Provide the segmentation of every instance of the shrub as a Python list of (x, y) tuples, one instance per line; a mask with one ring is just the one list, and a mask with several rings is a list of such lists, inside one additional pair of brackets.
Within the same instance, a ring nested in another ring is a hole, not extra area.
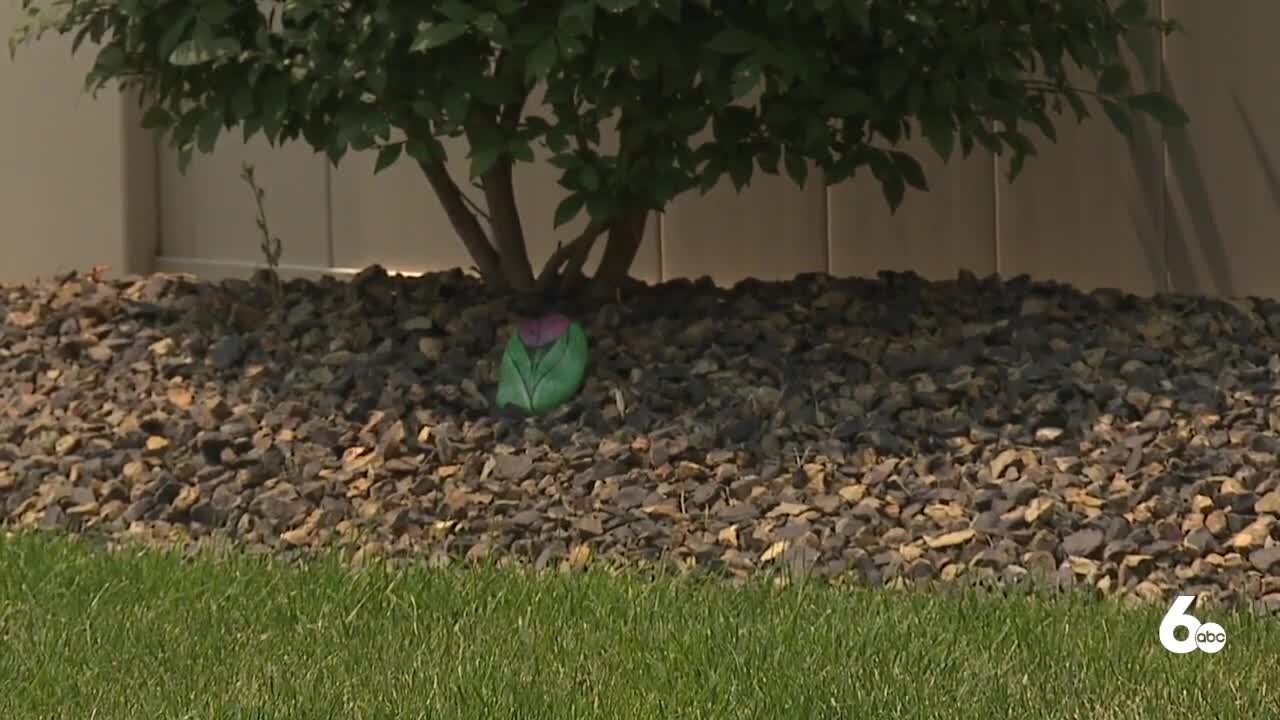
[[(1168, 124), (1186, 121), (1179, 106), (1160, 94), (1132, 94), (1120, 49), (1134, 31), (1173, 31), (1174, 23), (1152, 19), (1145, 0), (542, 0), (287, 0), (22, 0), (27, 19), (10, 48), (50, 30), (98, 45), (87, 83), (94, 91), (111, 81), (142, 90), (146, 126), (167, 131), (184, 167), (194, 151), (210, 152), (223, 131), (239, 126), (246, 139), (262, 132), (272, 144), (300, 138), (336, 162), (349, 150), (377, 149), (376, 172), (407, 156), (419, 166), (487, 283), (500, 291), (587, 287), (608, 294), (627, 277), (648, 216), (691, 188), (706, 191), (726, 175), (741, 190), (756, 171), (785, 172), (803, 185), (812, 162), (829, 184), (868, 169), (879, 182), (891, 208), (899, 206), (907, 186), (928, 189), (921, 166), (897, 146), (917, 130), (942, 157), (980, 147), (1011, 154), (1013, 175), (1035, 150), (1026, 132), (1034, 126), (1052, 141), (1055, 115), (1068, 105), (1080, 121), (1089, 115), (1084, 98), (1092, 95), (1119, 130), (1130, 131), (1130, 110), (1143, 111)], [(554, 211), (557, 228), (585, 210), (591, 219), (584, 233), (560, 247), (536, 275), (526, 249), (512, 184), (513, 163), (533, 161), (535, 146), (545, 148), (569, 195)], [(462, 136), (469, 142), (470, 180), (482, 188), (486, 209), (471, 205), (447, 170), (441, 138)], [(599, 237), (606, 238), (600, 267), (588, 284), (581, 268)], [(616, 122), (617, 150), (602, 152), (601, 128)], [(1093, 88), (1076, 88), (1067, 72), (1077, 64)]]

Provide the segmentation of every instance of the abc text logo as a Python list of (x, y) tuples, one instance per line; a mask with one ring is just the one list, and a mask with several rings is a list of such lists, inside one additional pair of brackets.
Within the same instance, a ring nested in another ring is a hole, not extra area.
[[(1198, 619), (1186, 612), (1195, 600), (1195, 596), (1182, 595), (1177, 598), (1163, 618), (1159, 628), (1159, 639), (1163, 647), (1171, 653), (1184, 654), (1199, 650), (1211, 654), (1219, 652), (1224, 646), (1226, 641), (1226, 631), (1217, 623), (1201, 623)], [(1177, 628), (1184, 628), (1188, 631), (1185, 639), (1179, 639), (1174, 635)]]

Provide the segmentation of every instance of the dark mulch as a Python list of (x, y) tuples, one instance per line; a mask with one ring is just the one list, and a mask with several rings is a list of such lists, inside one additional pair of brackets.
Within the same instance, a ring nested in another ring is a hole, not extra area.
[(1201, 594), (1207, 602), (1280, 608), (1280, 401), (1280, 302), (1078, 292), (1068, 286), (962, 275), (955, 281), (930, 283), (910, 274), (884, 274), (877, 280), (806, 276), (785, 283), (744, 282), (727, 291), (706, 282), (669, 282), (579, 314), (593, 346), (590, 377), (577, 400), (549, 417), (531, 420), (491, 409), (500, 354), (519, 309), (458, 272), (403, 279), (373, 267), (349, 282), (288, 282), (280, 312), (260, 280), (212, 284), (166, 275), (110, 282), (85, 274), (0, 292), (0, 518), (7, 526), (65, 529), (151, 543), (221, 538), (256, 550), (294, 555), (334, 545), (367, 557), (428, 557), (437, 562), (516, 558), (540, 568), (654, 562), (739, 575), (777, 568), (894, 587), (971, 582), (1000, 587), (1074, 587), (1146, 602), (1168, 602), (1175, 590)]

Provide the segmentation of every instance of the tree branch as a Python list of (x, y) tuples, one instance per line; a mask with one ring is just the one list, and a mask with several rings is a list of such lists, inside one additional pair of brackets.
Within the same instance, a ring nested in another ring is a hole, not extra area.
[(499, 256), (473, 212), (468, 208), (462, 191), (450, 176), (443, 162), (435, 161), (419, 161), (419, 165), (440, 201), (451, 224), (487, 282), (491, 283), (501, 283), (505, 281)]
[(575, 280), (581, 276), (583, 268), (600, 234), (599, 232), (589, 241), (584, 243), (578, 248), (574, 252), (566, 264), (562, 274), (568, 282)]
[(581, 254), (583, 263), (578, 263), (579, 270), (585, 260), (598, 237), (603, 233), (604, 227), (592, 221), (579, 236), (566, 245), (557, 244), (557, 247), (545, 264), (537, 279), (537, 289), (542, 290), (548, 289), (557, 276), (561, 266), (576, 259)]
[[(530, 92), (531, 88), (525, 84), (523, 77), (517, 76), (516, 81), (519, 86), (519, 99), (500, 107), (497, 121), (500, 128), (508, 134), (514, 132), (517, 128)], [(498, 53), (494, 67), (494, 78), (501, 80), (507, 69), (506, 65), (511, 57), (508, 51), (503, 50)]]
[[(469, 207), (474, 214), (491, 224), (491, 220), (488, 214), (473, 201), (469, 196), (464, 193), (460, 193), (462, 199)], [(478, 183), (473, 182), (472, 186), (482, 191), (483, 193), (483, 187)]]
[(482, 181), (486, 202), (491, 215), (489, 222), (503, 271), (513, 289), (522, 291), (533, 288), (534, 279), (515, 195), (512, 170), (512, 160), (507, 155), (499, 158), (495, 165), (484, 174)]

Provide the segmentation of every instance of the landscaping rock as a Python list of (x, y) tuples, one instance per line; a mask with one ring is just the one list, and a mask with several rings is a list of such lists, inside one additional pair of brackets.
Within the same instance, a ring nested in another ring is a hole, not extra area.
[[(686, 280), (628, 291), (622, 301), (576, 309), (496, 297), (459, 271), (399, 278), (374, 266), (352, 280), (290, 281), (277, 311), (269, 286), (256, 280), (209, 283), (167, 275), (109, 281), (78, 273), (0, 292), (0, 525), (102, 533), (122, 542), (233, 540), (255, 553), (347, 548), (363, 562), (376, 555), (447, 562), (510, 559), (549, 569), (658, 564), (745, 577), (760, 571), (849, 578), (878, 587), (968, 582), (985, 585), (1076, 587), (1151, 603), (1190, 587), (1219, 599), (1279, 610), (1280, 418), (1271, 406), (1280, 344), (1254, 302), (1168, 296), (1143, 298), (1015, 278), (929, 282), (905, 273), (850, 280), (814, 274), (791, 282), (746, 281), (729, 290)], [(578, 397), (542, 418), (490, 409), (506, 339), (525, 314), (560, 309), (582, 323), (591, 343), (590, 373)]]

